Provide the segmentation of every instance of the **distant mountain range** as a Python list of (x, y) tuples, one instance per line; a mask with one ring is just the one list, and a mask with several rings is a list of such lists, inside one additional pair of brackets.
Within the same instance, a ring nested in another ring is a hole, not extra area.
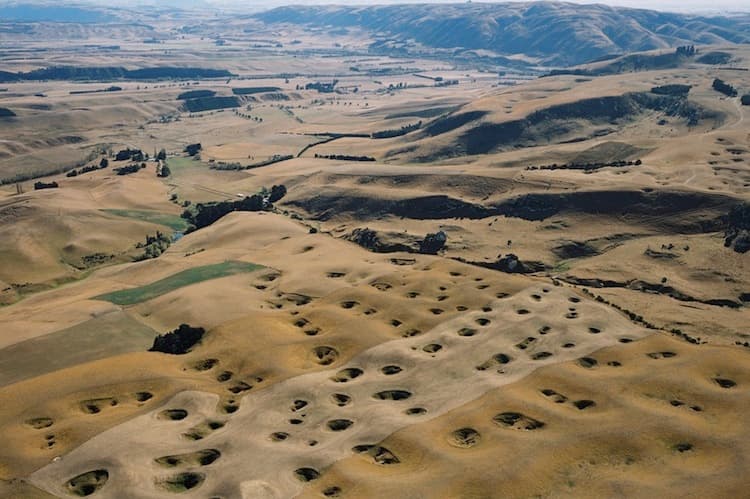
[(116, 17), (108, 13), (101, 10), (84, 7), (54, 5), (39, 3), (20, 3), (14, 4), (0, 5), (0, 22), (60, 22), (91, 23), (103, 23), (117, 21)]
[(462, 4), (419, 4), (358, 7), (352, 6), (294, 6), (282, 7), (256, 14), (256, 18), (268, 24), (285, 23), (335, 29), (360, 27), (380, 36), (379, 47), (392, 46), (406, 51), (415, 42), (427, 48), (489, 50), (501, 55), (524, 55), (546, 65), (567, 66), (579, 64), (611, 55), (688, 45), (750, 43), (750, 15), (730, 17), (708, 17), (605, 6), (550, 2), (504, 3), (496, 4), (467, 2)]

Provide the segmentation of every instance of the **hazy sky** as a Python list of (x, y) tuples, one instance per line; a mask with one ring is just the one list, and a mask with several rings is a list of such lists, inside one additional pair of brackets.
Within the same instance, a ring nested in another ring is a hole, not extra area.
[[(139, 4), (184, 6), (193, 5), (213, 5), (254, 10), (283, 5), (312, 5), (323, 4), (356, 5), (410, 3), (462, 3), (462, 0), (77, 0), (107, 5), (130, 6)], [(750, 12), (750, 0), (565, 0), (574, 3), (588, 4), (597, 3), (619, 6), (679, 12), (725, 12), (736, 11)], [(76, 3), (75, 0), (68, 2), (64, 0), (58, 3)], [(489, 0), (472, 0), (478, 2)], [(533, 0), (516, 0), (520, 1), (535, 1)], [(509, 0), (499, 0), (500, 2)]]
[[(584, 4), (599, 3), (611, 5), (659, 10), (682, 11), (727, 11), (750, 11), (750, 0), (600, 0), (596, 1), (590, 0), (567, 0), (576, 3)], [(272, 4), (276, 5), (291, 4), (344, 4), (357, 5), (395, 3), (462, 3), (456, 0), (285, 0), (261, 0), (253, 3), (260, 4)], [(234, 0), (219, 0), (215, 3), (235, 3)]]

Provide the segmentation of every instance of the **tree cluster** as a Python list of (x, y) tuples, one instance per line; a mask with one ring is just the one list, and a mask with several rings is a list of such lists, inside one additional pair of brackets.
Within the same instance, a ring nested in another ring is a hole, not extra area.
[(739, 94), (736, 88), (720, 79), (717, 78), (713, 81), (712, 88), (717, 91), (727, 96), (731, 97), (735, 97)]
[(330, 83), (325, 83), (321, 82), (309, 83), (305, 85), (305, 90), (316, 90), (320, 93), (334, 93), (335, 88), (339, 81), (335, 79)]
[(134, 161), (144, 161), (146, 158), (144, 154), (141, 150), (137, 149), (131, 149), (127, 148), (117, 152), (115, 156), (115, 161), (125, 161), (129, 160)]
[(202, 146), (199, 142), (194, 144), (190, 144), (185, 147), (184, 150), (188, 155), (192, 157), (198, 154), (198, 152), (202, 150)]
[(209, 226), (224, 216), (235, 211), (246, 211), (253, 212), (269, 210), (273, 209), (273, 203), (278, 201), (286, 195), (287, 190), (284, 185), (273, 185), (270, 191), (264, 187), (260, 193), (245, 197), (244, 199), (233, 201), (226, 201), (207, 203), (198, 203), (194, 207), (187, 209), (182, 213), (181, 217), (189, 222), (192, 227), (187, 231), (190, 232)]
[(696, 54), (696, 50), (694, 45), (686, 45), (688, 46), (683, 46), (677, 47), (676, 51), (675, 52), (676, 54), (681, 56), (690, 57), (694, 56)]
[(161, 165), (157, 167), (157, 177), (163, 178), (167, 178), (171, 175), (171, 171), (167, 165), (165, 164), (159, 164)]
[(156, 258), (158, 257), (168, 249), (172, 241), (170, 236), (159, 231), (153, 236), (147, 235), (145, 243), (138, 243), (137, 248), (144, 248), (144, 253), (135, 259), (135, 261), (141, 261)]
[(156, 337), (152, 346), (148, 351), (158, 352), (175, 355), (182, 355), (188, 353), (195, 345), (199, 343), (205, 334), (205, 329), (200, 327), (192, 327), (186, 324), (181, 324), (178, 328), (171, 332)]
[(193, 210), (188, 209), (183, 212), (182, 217), (188, 221), (196, 230), (209, 226), (224, 216), (235, 211), (261, 211), (267, 208), (263, 196), (256, 194), (237, 201), (224, 201), (212, 203), (197, 203)]

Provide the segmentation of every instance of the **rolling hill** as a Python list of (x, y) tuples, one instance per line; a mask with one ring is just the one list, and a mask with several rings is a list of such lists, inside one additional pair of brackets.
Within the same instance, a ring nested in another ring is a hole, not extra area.
[(705, 17), (596, 5), (583, 5), (549, 2), (486, 4), (481, 3), (401, 5), (359, 7), (333, 6), (295, 6), (283, 7), (257, 14), (256, 18), (268, 24), (287, 23), (334, 29), (360, 27), (386, 38), (375, 43), (374, 47), (384, 49), (389, 47), (409, 50), (415, 47), (411, 39), (426, 48), (449, 49), (489, 50), (501, 54), (520, 54), (549, 65), (565, 66), (578, 64), (609, 55), (695, 44), (747, 43), (750, 39), (750, 19), (746, 17)]

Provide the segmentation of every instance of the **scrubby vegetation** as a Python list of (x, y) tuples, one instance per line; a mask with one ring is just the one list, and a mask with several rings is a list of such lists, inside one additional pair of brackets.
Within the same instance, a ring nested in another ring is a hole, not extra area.
[(447, 235), (442, 231), (435, 233), (428, 233), (425, 237), (419, 244), (419, 252), (425, 254), (436, 254), (446, 246), (447, 240)]
[(725, 239), (724, 243), (725, 247), (730, 247), (739, 253), (745, 253), (750, 251), (750, 203), (742, 203), (732, 208), (727, 216), (727, 227), (725, 231)]
[(654, 87), (651, 90), (652, 93), (660, 95), (670, 95), (679, 97), (688, 95), (692, 87), (691, 85), (675, 84), (669, 84), (671, 85), (666, 85)]
[(713, 51), (704, 54), (696, 59), (696, 62), (703, 64), (713, 65), (717, 65), (726, 64), (730, 62), (732, 58), (731, 54), (724, 52), (717, 51)]
[(713, 89), (729, 97), (735, 97), (739, 94), (736, 88), (720, 79), (717, 78), (713, 81), (712, 86)]

